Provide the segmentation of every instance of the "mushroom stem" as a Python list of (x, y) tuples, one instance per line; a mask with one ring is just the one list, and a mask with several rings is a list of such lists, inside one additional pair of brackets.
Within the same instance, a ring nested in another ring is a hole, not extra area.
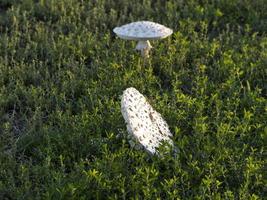
[(141, 55), (145, 58), (148, 58), (149, 56), (149, 52), (152, 47), (149, 41), (147, 40), (143, 41), (143, 40), (139, 41), (138, 42), (138, 43), (136, 47), (136, 50), (140, 50), (141, 51)]

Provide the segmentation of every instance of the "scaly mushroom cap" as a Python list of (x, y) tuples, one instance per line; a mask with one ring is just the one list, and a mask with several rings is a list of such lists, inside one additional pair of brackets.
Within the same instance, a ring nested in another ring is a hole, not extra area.
[(127, 129), (129, 134), (130, 144), (134, 146), (139, 143), (148, 151), (153, 154), (157, 152), (156, 148), (160, 146), (160, 144), (164, 141), (173, 146), (173, 142), (171, 139), (172, 135), (167, 124), (160, 114), (153, 109), (151, 105), (147, 102), (146, 98), (137, 90), (132, 87), (125, 90), (122, 97), (121, 104), (121, 111), (124, 118), (127, 124)]
[(113, 29), (114, 33), (116, 33), (120, 38), (130, 40), (146, 40), (159, 39), (164, 38), (172, 34), (173, 32), (172, 30), (160, 24), (148, 21), (137, 21), (139, 22), (135, 22), (124, 25)]

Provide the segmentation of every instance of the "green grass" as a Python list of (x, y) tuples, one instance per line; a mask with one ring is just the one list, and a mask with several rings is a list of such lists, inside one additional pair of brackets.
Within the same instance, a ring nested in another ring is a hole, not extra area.
[[(201, 1), (159, 0), (38, 0), (0, 0), (0, 199), (163, 199), (263, 199), (267, 197), (267, 49), (267, 0), (225, 0), (219, 1), (205, 0)], [(126, 138), (126, 126), (120, 111), (120, 96), (126, 87), (134, 87), (144, 94), (155, 109), (161, 113), (168, 123), (173, 134), (175, 143), (179, 150), (178, 156), (152, 157), (145, 152), (131, 149)], [(118, 39), (112, 32), (113, 27), (138, 20), (152, 20), (174, 29), (174, 34), (167, 39), (153, 42), (154, 49), (148, 62), (144, 63), (139, 54), (134, 51), (135, 43)]]

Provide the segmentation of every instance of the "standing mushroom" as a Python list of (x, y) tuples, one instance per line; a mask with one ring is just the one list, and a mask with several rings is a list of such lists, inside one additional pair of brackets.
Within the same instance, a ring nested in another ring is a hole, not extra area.
[(147, 102), (146, 98), (137, 90), (132, 87), (125, 90), (122, 97), (121, 104), (121, 111), (127, 125), (127, 129), (129, 134), (128, 136), (130, 145), (134, 147), (143, 147), (152, 154), (158, 153), (157, 148), (164, 142), (168, 143), (170, 146), (174, 146), (171, 138), (172, 134), (169, 129), (168, 125), (158, 112), (153, 109), (151, 105)]
[(140, 50), (143, 57), (145, 57), (145, 58), (149, 57), (149, 52), (152, 47), (149, 41), (149, 40), (153, 40), (165, 38), (172, 34), (173, 32), (171, 29), (164, 26), (160, 24), (148, 21), (137, 21), (139, 22), (135, 22), (124, 25), (113, 29), (114, 33), (116, 33), (118, 37), (128, 40), (134, 40), (138, 41), (138, 43), (136, 47), (136, 50)]

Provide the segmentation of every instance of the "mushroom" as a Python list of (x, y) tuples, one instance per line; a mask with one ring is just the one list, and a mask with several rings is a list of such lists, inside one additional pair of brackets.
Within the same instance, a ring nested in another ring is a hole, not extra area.
[(172, 134), (169, 129), (168, 125), (158, 112), (154, 110), (150, 104), (148, 103), (146, 99), (139, 91), (132, 87), (130, 87), (124, 91), (122, 96), (121, 103), (121, 111), (127, 125), (127, 130), (129, 134), (128, 137), (130, 145), (139, 149), (142, 147), (152, 154), (158, 153), (157, 148), (164, 142), (168, 143), (170, 146), (174, 146), (172, 139), (171, 141)]
[(153, 40), (165, 38), (172, 34), (173, 32), (171, 29), (164, 26), (160, 24), (148, 21), (140, 21), (136, 22), (133, 22), (113, 29), (114, 33), (116, 33), (118, 37), (128, 40), (137, 40), (138, 42), (136, 49), (141, 51), (141, 55), (146, 58), (149, 57), (149, 52), (152, 47), (149, 41), (149, 40)]

